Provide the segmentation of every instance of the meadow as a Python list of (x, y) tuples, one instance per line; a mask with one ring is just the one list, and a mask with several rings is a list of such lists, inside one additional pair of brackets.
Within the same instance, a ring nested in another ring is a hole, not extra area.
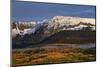
[(26, 65), (32, 65), (47, 64), (51, 64), (64, 63), (83, 62), (95, 61), (96, 59), (96, 50), (95, 46), (94, 48), (89, 48), (83, 49), (85, 48), (74, 48), (68, 47), (70, 48), (64, 48), (64, 47), (62, 48), (61, 46), (58, 48), (53, 47), (55, 48), (31, 48), (25, 49), (13, 50), (12, 56), (13, 58), (13, 66)]

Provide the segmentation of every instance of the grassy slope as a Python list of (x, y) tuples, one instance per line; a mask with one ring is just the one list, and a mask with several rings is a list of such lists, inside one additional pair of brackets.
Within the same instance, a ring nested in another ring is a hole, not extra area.
[(47, 48), (43, 49), (34, 49), (36, 50), (32, 49), (34, 50), (19, 51), (14, 51), (12, 55), (14, 56), (12, 56), (13, 58), (13, 65), (30, 65), (34, 64), (32, 65), (39, 64), (47, 64), (62, 63), (67, 63), (78, 62), (82, 62), (95, 61), (96, 59), (96, 55), (95, 48), (89, 49), (81, 49), (67, 48), (68, 49), (61, 48), (45, 49)]

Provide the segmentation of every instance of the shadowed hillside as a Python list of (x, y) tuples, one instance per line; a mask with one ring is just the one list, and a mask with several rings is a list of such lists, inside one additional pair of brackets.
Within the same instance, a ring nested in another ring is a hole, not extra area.
[(23, 37), (18, 36), (17, 38), (13, 39), (13, 48), (22, 48), (31, 46), (35, 47), (39, 46), (43, 46), (43, 44), (47, 44), (58, 43), (63, 43), (68, 44), (68, 43), (72, 44), (76, 44), (91, 43), (95, 43), (96, 39), (95, 37), (96, 33), (95, 31), (84, 30), (78, 31), (80, 30), (76, 31), (78, 30), (74, 31), (61, 31), (50, 36), (45, 38), (44, 39), (37, 35), (35, 36), (31, 34), (32, 35), (27, 35), (27, 38), (26, 36), (22, 38)]
[(74, 44), (87, 43), (95, 43), (95, 38), (96, 40), (95, 35), (96, 34), (95, 31), (62, 31), (60, 32), (59, 32), (47, 38), (40, 43), (70, 43)]

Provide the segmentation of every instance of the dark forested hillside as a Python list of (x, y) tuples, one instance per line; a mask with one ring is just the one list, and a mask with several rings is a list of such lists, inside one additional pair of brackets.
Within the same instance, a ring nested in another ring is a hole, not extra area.
[(77, 44), (82, 43), (94, 43), (96, 39), (95, 36), (96, 32), (94, 31), (62, 31), (60, 32), (59, 32), (47, 38), (43, 41), (40, 43), (73, 43)]

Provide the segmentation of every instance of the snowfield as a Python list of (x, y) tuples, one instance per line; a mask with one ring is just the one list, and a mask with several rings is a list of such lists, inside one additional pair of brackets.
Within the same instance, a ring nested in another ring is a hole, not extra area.
[(54, 17), (48, 20), (47, 18), (45, 21), (45, 19), (42, 21), (38, 23), (39, 22), (33, 22), (35, 23), (30, 22), (26, 23), (25, 22), (22, 24), (29, 25), (34, 24), (34, 27), (33, 28), (29, 28), (22, 30), (24, 31), (18, 29), (20, 28), (16, 27), (16, 29), (12, 29), (12, 36), (14, 37), (18, 34), (23, 35), (28, 34), (32, 34), (33, 32), (33, 35), (38, 28), (39, 30), (39, 27), (45, 25), (43, 26), (47, 25), (47, 26), (44, 32), (48, 32), (53, 29), (54, 30), (58, 29), (63, 30), (79, 30), (85, 27), (89, 27), (87, 26), (91, 27), (92, 30), (95, 30), (95, 24), (96, 24), (95, 20), (96, 22), (95, 18), (84, 18), (78, 17), (64, 16), (54, 16)]

